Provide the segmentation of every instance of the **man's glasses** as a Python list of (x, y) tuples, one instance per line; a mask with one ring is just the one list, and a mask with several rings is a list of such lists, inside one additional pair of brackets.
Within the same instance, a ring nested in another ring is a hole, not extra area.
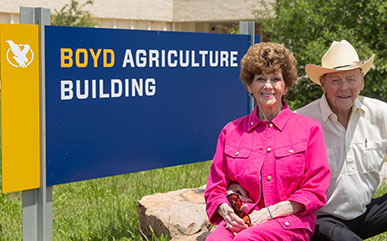
[(243, 219), (246, 224), (250, 227), (251, 226), (251, 222), (250, 218), (246, 212), (240, 210), (242, 205), (242, 202), (239, 196), (235, 193), (231, 193), (226, 196), (232, 207), (234, 211), (239, 217)]

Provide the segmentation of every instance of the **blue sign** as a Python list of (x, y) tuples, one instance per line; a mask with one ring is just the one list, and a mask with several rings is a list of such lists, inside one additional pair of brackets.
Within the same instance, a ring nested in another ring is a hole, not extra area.
[(208, 160), (212, 159), (215, 151), (217, 138), (221, 130), (226, 123), (248, 113), (247, 92), (239, 80), (240, 61), (250, 45), (248, 35), (238, 35), (104, 29), (45, 26), (46, 98), (46, 138), (47, 186), (176, 165)]

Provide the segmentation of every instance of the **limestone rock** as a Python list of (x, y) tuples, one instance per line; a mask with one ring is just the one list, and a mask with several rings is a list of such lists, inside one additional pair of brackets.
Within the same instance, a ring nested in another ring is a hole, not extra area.
[(143, 197), (137, 204), (137, 210), (139, 217), (141, 228), (145, 235), (151, 235), (151, 228), (157, 236), (163, 234), (165, 235), (169, 234), (172, 240), (184, 240), (188, 241), (199, 240), (204, 240), (211, 225), (209, 223), (205, 210), (205, 204), (204, 197), (205, 185), (199, 188), (178, 190), (166, 193), (155, 193), (155, 194)]
[(387, 182), (387, 162), (384, 162), (380, 173), (380, 183)]

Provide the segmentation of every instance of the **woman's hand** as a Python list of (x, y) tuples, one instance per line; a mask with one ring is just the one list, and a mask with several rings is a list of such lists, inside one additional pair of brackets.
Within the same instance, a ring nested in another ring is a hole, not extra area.
[(268, 210), (266, 209), (268, 208), (263, 208), (259, 210), (255, 210), (249, 215), (250, 217), (250, 221), (251, 219), (252, 226), (256, 226), (265, 222), (271, 219), (272, 219)]
[(229, 186), (228, 191), (227, 189), (227, 194), (232, 193), (237, 193), (239, 196), (242, 202), (248, 202), (250, 203), (254, 201), (249, 197), (249, 196), (248, 192), (238, 183), (231, 183)]
[[(304, 211), (304, 207), (302, 204), (292, 201), (283, 201), (274, 205), (260, 209), (261, 210), (255, 210), (249, 215), (253, 226), (258, 225), (272, 219), (279, 217), (283, 217), (296, 214), (301, 212)], [(270, 209), (270, 213), (269, 211), (268, 209)]]
[[(228, 204), (224, 203), (223, 203), (218, 207), (217, 212), (218, 212), (220, 216), (222, 216), (226, 223), (226, 228), (228, 228), (231, 232), (236, 233), (237, 233), (244, 229), (248, 228), (247, 224), (245, 224), (244, 220), (240, 218)], [(242, 211), (246, 210), (247, 209), (247, 205), (242, 205), (241, 210)]]

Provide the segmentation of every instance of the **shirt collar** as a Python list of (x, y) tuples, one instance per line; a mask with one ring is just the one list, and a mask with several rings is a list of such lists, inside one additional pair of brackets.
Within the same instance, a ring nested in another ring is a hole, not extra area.
[(359, 97), (357, 98), (356, 99), (354, 103), (353, 113), (354, 112), (357, 110), (360, 110), (364, 112), (366, 111), (366, 109), (362, 103), (359, 99)]
[[(325, 94), (323, 94), (323, 95), (320, 102), (321, 113), (322, 112), (323, 121), (326, 122), (331, 114), (335, 114), (331, 109), (326, 98)], [(365, 111), (365, 109), (361, 102), (360, 102), (359, 98), (356, 98), (352, 110), (352, 112), (354, 112), (359, 109), (360, 110)]]
[[(292, 112), (288, 106), (287, 103), (285, 103), (282, 110), (281, 111), (274, 119), (270, 121), (275, 126), (281, 131), (282, 131)], [(250, 127), (249, 125), (248, 131), (250, 131), (263, 122), (258, 116), (257, 114), (258, 112), (258, 106), (256, 106), (251, 114), (250, 113), (249, 119)]]
[(327, 101), (325, 94), (323, 94), (323, 95), (320, 102), (320, 106), (322, 114), (323, 120), (325, 122), (326, 122), (331, 114), (335, 114), (334, 113), (331, 109)]

